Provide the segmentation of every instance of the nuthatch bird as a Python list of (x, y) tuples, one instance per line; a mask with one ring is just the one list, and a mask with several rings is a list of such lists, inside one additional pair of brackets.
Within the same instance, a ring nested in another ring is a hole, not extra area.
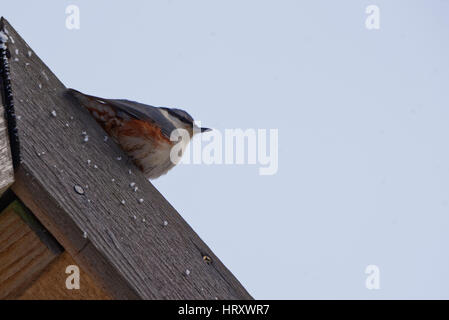
[(184, 129), (189, 133), (189, 141), (196, 133), (209, 131), (210, 129), (197, 127), (193, 119), (186, 111), (174, 108), (156, 107), (128, 100), (105, 99), (84, 94), (73, 89), (68, 89), (68, 94), (75, 98), (80, 104), (86, 108), (107, 133), (128, 155), (147, 178), (154, 179), (168, 172), (175, 164), (171, 158), (171, 150), (175, 143), (169, 138), (175, 129)]

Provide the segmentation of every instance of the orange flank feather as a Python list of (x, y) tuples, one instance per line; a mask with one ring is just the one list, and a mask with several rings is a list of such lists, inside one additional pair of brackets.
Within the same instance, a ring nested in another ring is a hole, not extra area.
[(144, 139), (148, 139), (150, 141), (154, 144), (158, 144), (165, 143), (173, 144), (173, 142), (163, 135), (160, 128), (148, 122), (142, 120), (134, 119), (130, 119), (132, 120), (125, 121), (122, 126), (118, 128), (118, 132), (117, 132), (120, 136), (133, 137)]

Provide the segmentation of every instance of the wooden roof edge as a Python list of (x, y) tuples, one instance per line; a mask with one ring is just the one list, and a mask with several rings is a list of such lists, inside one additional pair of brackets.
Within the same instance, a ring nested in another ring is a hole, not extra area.
[[(108, 294), (115, 298), (128, 299), (253, 299), (246, 290), (177, 212), (127, 158), (120, 148), (110, 140), (104, 141), (105, 133), (85, 110), (66, 97), (65, 87), (3, 17), (0, 21), (11, 38), (8, 42), (11, 86), (15, 105), (21, 160), (12, 188), (17, 195), (58, 241), (91, 276), (99, 281)], [(136, 193), (128, 186), (132, 181), (140, 187)], [(88, 142), (84, 141), (82, 131), (89, 136)]]

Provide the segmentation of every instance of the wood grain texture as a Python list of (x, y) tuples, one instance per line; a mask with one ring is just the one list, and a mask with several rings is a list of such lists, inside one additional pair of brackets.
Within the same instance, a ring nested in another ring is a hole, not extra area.
[(13, 203), (0, 214), (0, 299), (12, 299), (19, 295), (30, 285), (32, 281), (36, 279), (43, 270), (58, 254), (49, 249), (23, 220), (16, 211), (17, 203)]
[[(77, 263), (99, 283), (111, 297), (125, 299), (251, 299), (250, 295), (176, 211), (127, 158), (117, 145), (110, 140), (104, 142), (105, 133), (88, 112), (66, 96), (64, 86), (28, 46), (7, 21), (3, 20), (5, 28), (14, 39), (14, 43), (8, 42), (11, 54), (11, 79), (18, 122), (22, 161), (13, 190), (71, 255)], [(74, 185), (82, 186), (85, 191), (82, 195), (74, 191)], [(140, 189), (135, 193), (128, 185), (134, 181)], [(88, 142), (83, 141), (83, 130), (90, 137)], [(208, 263), (202, 258), (206, 255), (212, 259)], [(143, 198), (144, 202), (140, 204), (138, 198)]]
[[(8, 124), (10, 124), (10, 132), (15, 133), (15, 125), (13, 108), (10, 90), (10, 82), (8, 76), (7, 51), (5, 46), (3, 43), (4, 39), (0, 39), (0, 44), (0, 196), (5, 192), (14, 181), (14, 173), (13, 162), (10, 145), (11, 143), (8, 130)], [(18, 141), (15, 138), (14, 141)]]
[(0, 99), (0, 197), (7, 188), (14, 182), (14, 172), (11, 153), (10, 149), (10, 145), (6, 121), (5, 116), (5, 112), (3, 104)]
[(73, 258), (66, 252), (63, 252), (57, 259), (47, 266), (38, 279), (23, 293), (16, 299), (23, 300), (110, 300), (111, 298), (95, 282), (89, 275), (80, 268), (80, 289), (67, 289), (66, 284), (66, 279), (70, 275), (66, 273), (66, 268), (71, 265), (77, 265)]

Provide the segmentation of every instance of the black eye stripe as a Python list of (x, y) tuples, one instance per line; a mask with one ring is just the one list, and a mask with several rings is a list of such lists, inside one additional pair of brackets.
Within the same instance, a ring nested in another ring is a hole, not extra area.
[(167, 110), (169, 114), (177, 118), (181, 121), (188, 124), (193, 124), (193, 119), (189, 119), (180, 114), (180, 113), (168, 108), (165, 110)]

